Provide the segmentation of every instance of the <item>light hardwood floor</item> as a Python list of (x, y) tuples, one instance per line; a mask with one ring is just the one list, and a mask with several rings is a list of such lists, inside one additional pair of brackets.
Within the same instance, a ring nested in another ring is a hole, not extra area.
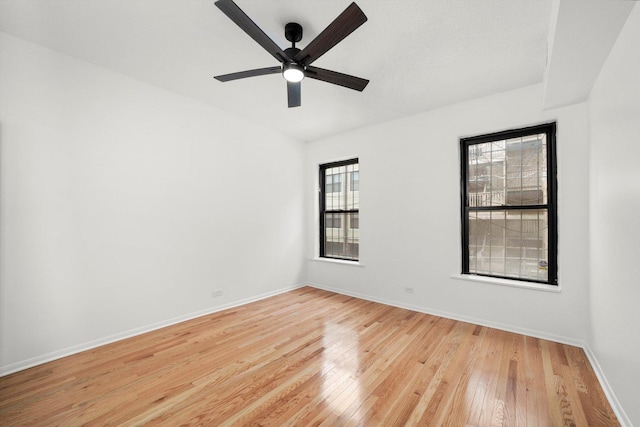
[(583, 351), (579, 348), (366, 301), (307, 287), (210, 315), (35, 367), (0, 379), (0, 425), (212, 425), (270, 425), (459, 426), (619, 426)]

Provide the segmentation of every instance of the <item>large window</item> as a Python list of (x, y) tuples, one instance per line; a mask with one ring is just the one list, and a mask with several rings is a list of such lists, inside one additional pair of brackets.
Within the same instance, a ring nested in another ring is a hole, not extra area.
[(555, 123), (461, 139), (462, 203), (462, 273), (543, 283), (557, 285), (557, 229), (556, 194)]
[(358, 158), (344, 161), (320, 165), (320, 257), (357, 261), (359, 256), (359, 169)]

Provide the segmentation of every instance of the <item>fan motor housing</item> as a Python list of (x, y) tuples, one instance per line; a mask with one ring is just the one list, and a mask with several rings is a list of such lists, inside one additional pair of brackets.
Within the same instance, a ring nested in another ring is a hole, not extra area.
[(284, 50), (284, 51), (289, 57), (293, 59), (300, 51), (300, 49), (293, 47), (292, 47)]

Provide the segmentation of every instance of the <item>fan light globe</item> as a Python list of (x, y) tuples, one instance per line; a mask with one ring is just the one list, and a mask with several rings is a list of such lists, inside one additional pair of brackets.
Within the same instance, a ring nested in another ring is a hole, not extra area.
[(283, 67), (283, 77), (289, 82), (296, 83), (302, 81), (305, 76), (303, 67), (301, 65), (294, 63), (286, 63)]

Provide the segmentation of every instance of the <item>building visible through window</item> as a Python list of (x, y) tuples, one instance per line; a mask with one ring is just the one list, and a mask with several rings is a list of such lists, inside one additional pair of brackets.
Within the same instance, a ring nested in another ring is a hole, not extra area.
[(326, 176), (326, 182), (325, 191), (328, 193), (336, 193), (341, 192), (341, 183), (342, 175), (338, 173), (336, 174), (330, 174)]
[(344, 161), (320, 165), (320, 248), (319, 252), (321, 257), (356, 261), (359, 257), (359, 167), (358, 158)]
[(462, 179), (462, 231), (463, 273), (546, 283), (557, 284), (557, 227), (556, 202), (555, 123), (529, 128), (461, 139)]

